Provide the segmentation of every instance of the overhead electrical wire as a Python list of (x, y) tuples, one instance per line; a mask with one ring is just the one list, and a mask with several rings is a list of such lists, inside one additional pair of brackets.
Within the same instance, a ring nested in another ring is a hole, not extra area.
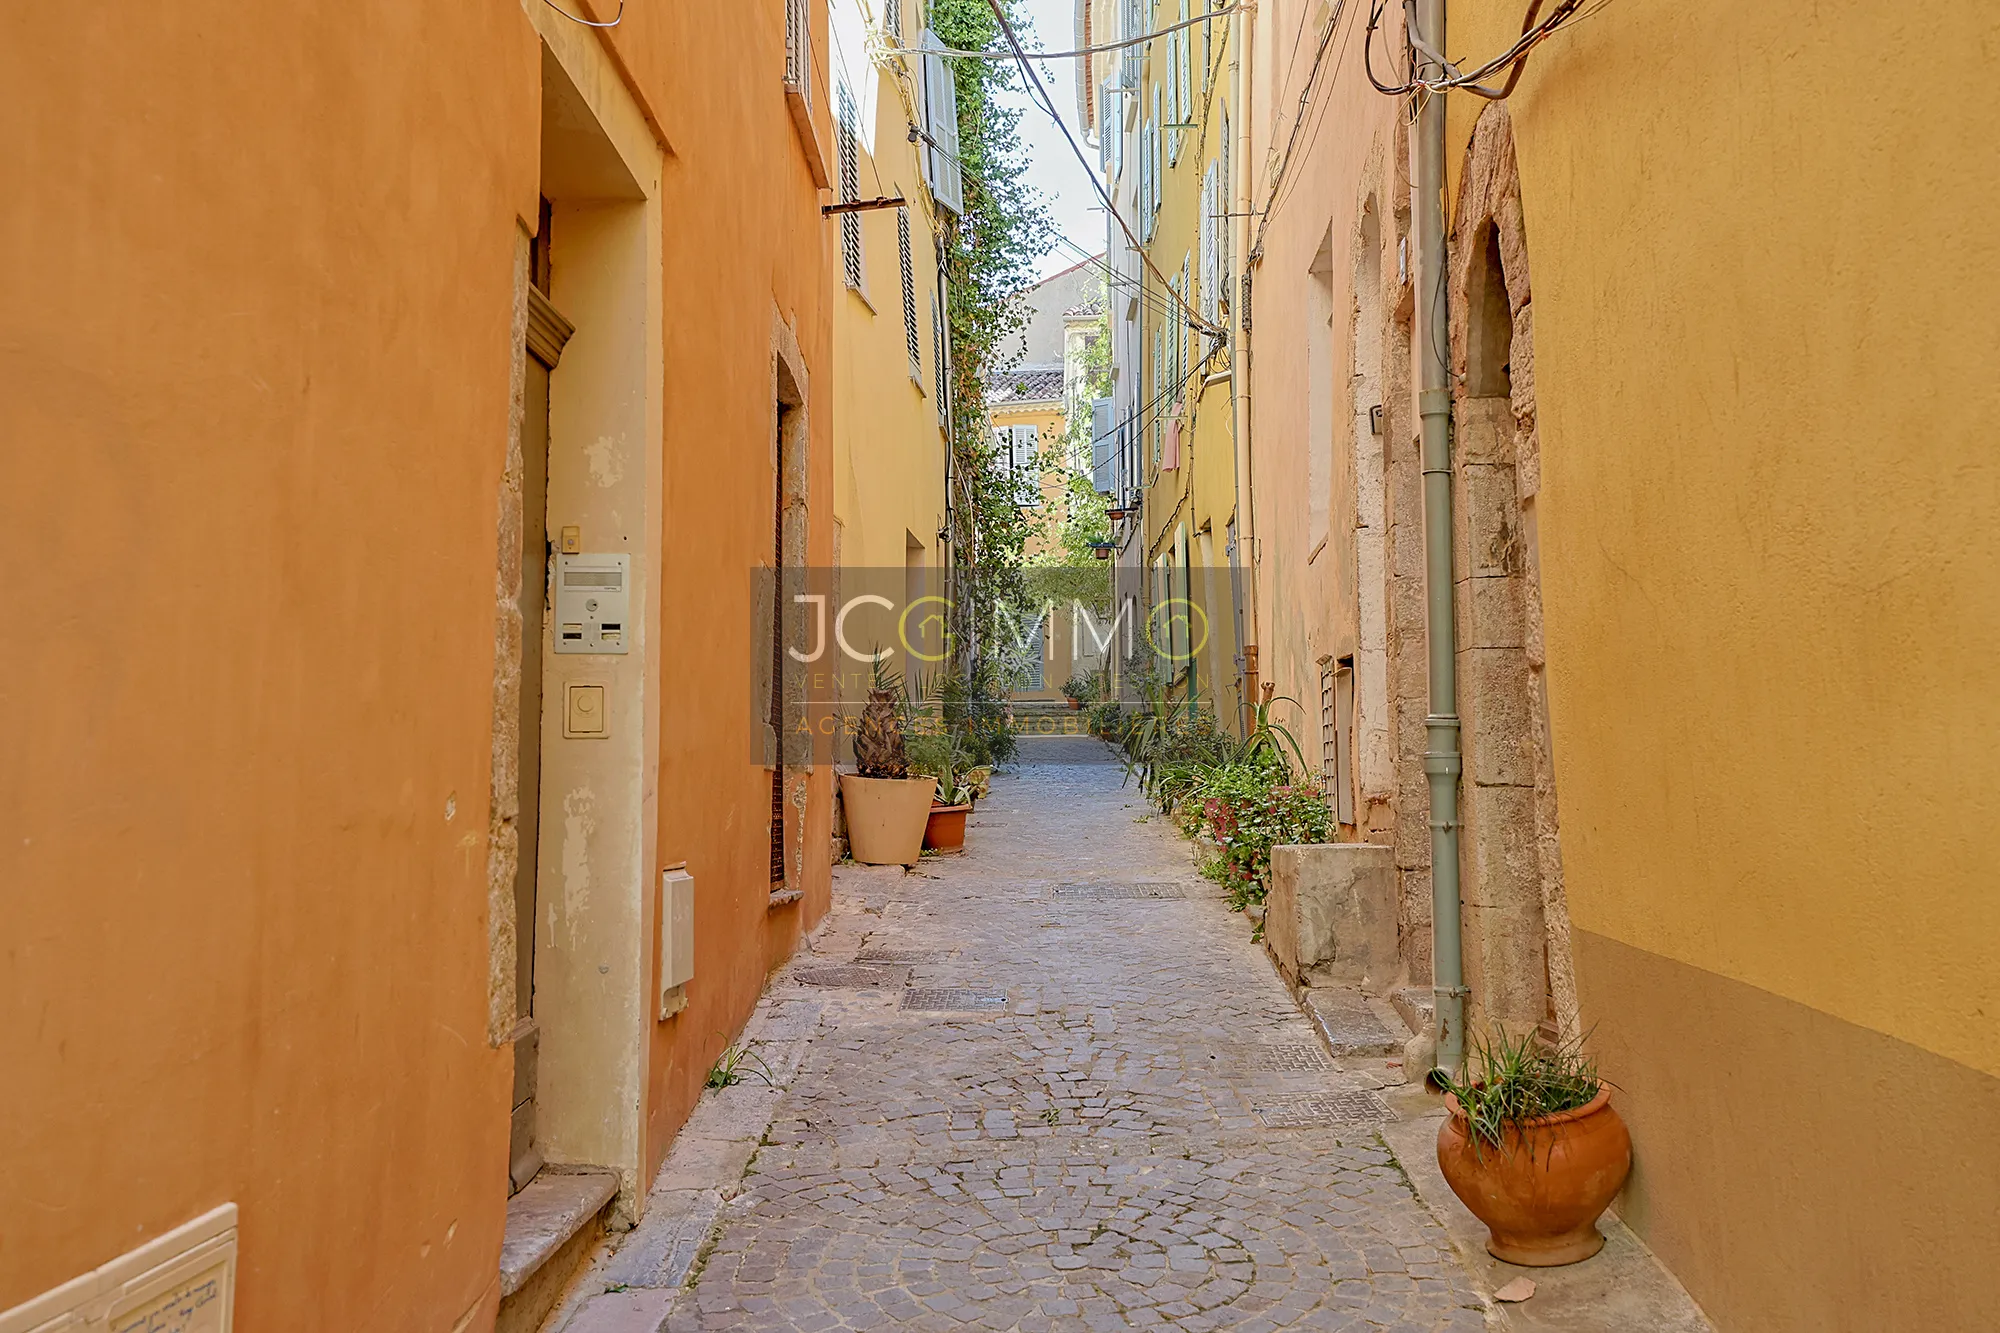
[[(1323, 96), (1313, 117), (1312, 126), (1300, 154), (1302, 160), (1310, 160), (1318, 135), (1326, 120), (1335, 100), (1334, 94), (1345, 66), (1345, 53), (1352, 38), (1354, 25), (1350, 24), (1332, 61), (1330, 75), (1323, 91)], [(1266, 217), (1276, 213), (1295, 193), (1303, 176), (1294, 175), (1279, 193), (1269, 201)]]
[[(1071, 50), (1048, 52), (1032, 51), (1020, 53), (1026, 58), (1035, 60), (1077, 58), (1116, 51), (1145, 43), (1174, 32), (1250, 10), (1253, 6), (1249, 4), (1234, 4), (1137, 36)], [(940, 54), (966, 59), (1010, 60), (1016, 58), (1014, 51), (969, 50), (943, 47)]]
[[(1558, 0), (1545, 18), (1537, 19), (1546, 0), (1530, 0), (1517, 41), (1507, 51), (1469, 71), (1462, 70), (1419, 36), (1415, 22), (1406, 23), (1405, 43), (1444, 72), (1446, 77), (1426, 79), (1412, 75), (1399, 85), (1386, 84), (1376, 77), (1372, 63), (1373, 37), (1383, 18), (1387, 0), (1372, 0), (1367, 39), (1364, 45), (1364, 62), (1371, 84), (1384, 95), (1402, 96), (1421, 91), (1434, 94), (1459, 89), (1489, 100), (1503, 100), (1511, 95), (1523, 72), (1528, 54), (1569, 22), (1591, 16), (1611, 1), (1599, 0), (1587, 6), (1587, 0)], [(1506, 82), (1496, 89), (1483, 82), (1503, 69), (1508, 71)], [(1405, 0), (1406, 14), (1414, 0)]]
[(1253, 260), (1261, 254), (1262, 245), (1277, 196), (1292, 162), (1299, 135), (1305, 124), (1312, 96), (1327, 53), (1345, 10), (1346, 0), (1336, 0), (1334, 11), (1316, 49), (1314, 61), (1300, 94), (1298, 106), (1284, 152), (1277, 163), (1276, 172), (1267, 190), (1264, 206), (1257, 211), (1262, 215), (1247, 260)]
[(610, 21), (598, 21), (580, 17), (565, 10), (553, 0), (545, 0), (545, 3), (563, 17), (582, 26), (603, 29), (617, 27), (622, 20), (625, 8), (625, 0), (620, 0), (618, 10)]
[(998, 0), (988, 0), (988, 4), (999, 23), (1003, 34), (1027, 80), (1043, 108), (1055, 122), (1103, 203), (1147, 268), (1174, 299), (1192, 326), (1213, 336), (1227, 337), (1226, 332), (1200, 315), (1173, 289), (1117, 209), (1115, 204), (1057, 109), (1021, 46), (1011, 23)]

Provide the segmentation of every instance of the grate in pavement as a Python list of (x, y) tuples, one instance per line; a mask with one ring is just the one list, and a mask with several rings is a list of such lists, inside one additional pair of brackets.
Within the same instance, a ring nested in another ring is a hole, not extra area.
[(862, 965), (843, 965), (800, 970), (793, 979), (799, 983), (815, 987), (861, 989), (884, 988), (899, 988), (908, 981), (908, 968)]
[(1224, 1047), (1217, 1049), (1218, 1061), (1247, 1072), (1286, 1072), (1315, 1073), (1332, 1071), (1333, 1064), (1323, 1048), (1316, 1044), (1285, 1044), (1281, 1045), (1245, 1045)]
[(856, 958), (856, 963), (863, 965), (873, 964), (912, 965), (938, 962), (950, 958), (954, 951), (944, 950), (865, 949)]
[(1061, 883), (1053, 886), (1051, 896), (1059, 898), (1094, 899), (1185, 899), (1193, 896), (1187, 887), (1179, 884), (1159, 882), (1135, 883), (1089, 883)]
[(1007, 1002), (1005, 994), (964, 988), (913, 988), (904, 993), (901, 1008), (907, 1011), (952, 1012), (989, 1012), (1004, 1008)]
[(1264, 1099), (1255, 1109), (1260, 1119), (1270, 1128), (1309, 1128), (1358, 1126), (1382, 1123), (1395, 1118), (1386, 1103), (1373, 1092), (1364, 1090), (1336, 1091)]

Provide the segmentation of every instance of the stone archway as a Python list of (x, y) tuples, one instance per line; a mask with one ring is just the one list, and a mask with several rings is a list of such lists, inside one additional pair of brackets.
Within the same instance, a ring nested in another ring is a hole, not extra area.
[(1540, 476), (1532, 296), (1518, 169), (1508, 108), (1496, 102), (1482, 112), (1467, 148), (1453, 223), (1449, 269), (1455, 438), (1454, 492), (1460, 698), (1465, 754), (1461, 807), (1467, 980), (1478, 1020), (1518, 1030), (1535, 1025), (1566, 1040), (1579, 1032), (1549, 727), (1537, 525)]

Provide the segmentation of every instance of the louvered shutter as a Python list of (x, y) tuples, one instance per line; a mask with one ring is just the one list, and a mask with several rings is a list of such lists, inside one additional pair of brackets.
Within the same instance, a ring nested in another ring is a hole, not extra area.
[[(838, 192), (841, 202), (858, 201), (858, 137), (856, 131), (857, 112), (852, 92), (843, 81), (837, 88), (836, 141), (838, 160)], [(862, 291), (864, 276), (860, 214), (849, 212), (840, 215), (840, 224), (844, 277), (848, 286)]]
[(897, 209), (900, 274), (907, 353), (910, 377), (921, 386), (922, 378), (921, 345), (916, 308), (914, 277), (912, 232), (907, 208)]
[(1114, 488), (1114, 452), (1115, 442), (1112, 426), (1112, 399), (1100, 398), (1091, 403), (1091, 456), (1093, 489), (1100, 494), (1111, 494)]
[(935, 200), (952, 213), (962, 215), (964, 210), (959, 152), (959, 139), (954, 77), (947, 59), (942, 53), (943, 45), (934, 32), (926, 29), (920, 39), (924, 71), (925, 132), (929, 139), (924, 152), (925, 178)]

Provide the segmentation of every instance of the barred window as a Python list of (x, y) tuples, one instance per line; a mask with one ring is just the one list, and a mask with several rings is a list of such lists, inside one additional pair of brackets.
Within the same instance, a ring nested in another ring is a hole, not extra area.
[(912, 233), (907, 207), (897, 211), (900, 272), (906, 341), (910, 377), (921, 387), (922, 383), (921, 345), (915, 297)]

